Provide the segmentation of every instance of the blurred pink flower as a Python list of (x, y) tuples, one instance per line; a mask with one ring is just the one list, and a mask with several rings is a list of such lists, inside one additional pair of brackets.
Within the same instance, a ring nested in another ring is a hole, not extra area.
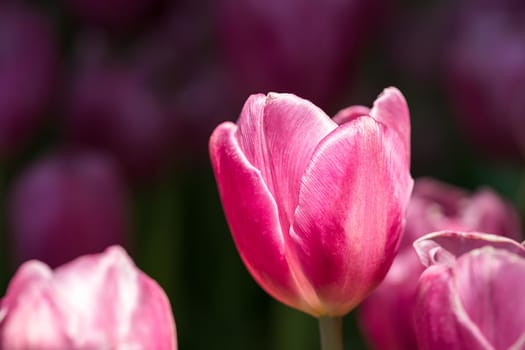
[(54, 268), (82, 254), (95, 253), (113, 244), (123, 244), (128, 242), (128, 228), (125, 189), (117, 169), (112, 161), (95, 153), (82, 153), (78, 154), (58, 154), (47, 156), (29, 167), (15, 182), (10, 199), (10, 208), (9, 217), (14, 258), (16, 264), (29, 259), (40, 259)]
[(30, 139), (41, 126), (54, 91), (57, 75), (59, 56), (57, 39), (52, 27), (47, 18), (28, 7), (10, 4), (1, 4), (0, 10), (0, 158), (11, 156), (27, 144)]
[(343, 110), (332, 120), (322, 111), (310, 102), (289, 94), (252, 95), (245, 104), (237, 124), (226, 122), (217, 127), (210, 140), (210, 154), (225, 214), (238, 250), (249, 271), (262, 288), (281, 302), (315, 316), (340, 316), (350, 311), (382, 280), (396, 253), (403, 228), (403, 219), (413, 182), (409, 172), (410, 123), (407, 105), (401, 93), (396, 88), (388, 88), (376, 100), (372, 109), (356, 106)]
[(465, 131), (478, 146), (482, 148), (484, 153), (502, 157), (523, 159), (525, 155), (525, 118), (523, 113), (525, 106), (523, 97), (525, 93), (525, 28), (522, 23), (525, 12), (525, 6), (515, 1), (503, 0), (501, 1), (468, 1), (459, 19), (458, 31), (457, 35), (448, 48), (446, 60), (446, 79), (448, 91), (457, 109), (458, 118)]
[(7, 292), (0, 304), (0, 349), (21, 350), (25, 349), (40, 350), (136, 349), (175, 350), (177, 347), (175, 326), (168, 298), (160, 286), (136, 267), (133, 262), (123, 249), (114, 245), (101, 254), (83, 256), (53, 270), (40, 261), (30, 261), (23, 264), (10, 282)]
[(503, 237), (477, 233), (443, 232), (425, 236), (415, 242), (415, 247), (423, 263), (428, 267), (423, 273), (419, 282), (417, 302), (415, 309), (415, 323), (419, 349), (424, 350), (444, 349), (457, 350), (490, 350), (525, 349), (525, 305), (521, 299), (525, 292), (525, 248), (515, 241)]
[(518, 215), (513, 208), (490, 189), (484, 188), (473, 194), (426, 177), (416, 181), (413, 193), (408, 207), (406, 227), (400, 250), (383, 282), (365, 301), (360, 308), (360, 323), (369, 343), (377, 350), (404, 350), (417, 349), (416, 338), (413, 321), (413, 309), (415, 305), (417, 281), (424, 270), (412, 246), (413, 241), (427, 233), (447, 229), (471, 231), (476, 230), (507, 236), (519, 240), (521, 229)]

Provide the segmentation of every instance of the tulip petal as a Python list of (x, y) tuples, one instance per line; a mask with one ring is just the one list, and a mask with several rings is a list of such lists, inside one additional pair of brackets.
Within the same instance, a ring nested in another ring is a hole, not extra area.
[(519, 296), (525, 295), (525, 284), (523, 280), (525, 273), (525, 259), (507, 251), (487, 246), (459, 258), (454, 269), (454, 283), (463, 306), (470, 319), (477, 327), (494, 349), (508, 349), (525, 334), (525, 305)]
[(36, 349), (72, 348), (65, 327), (60, 327), (65, 316), (58, 306), (53, 301), (51, 284), (52, 272), (47, 265), (37, 261), (30, 261), (25, 263), (18, 269), (17, 273), (9, 285), (6, 295), (2, 300), (0, 310), (0, 327), (2, 331), (0, 335), (0, 348), (13, 350)]
[(55, 270), (54, 286), (60, 293), (60, 301), (69, 311), (68, 332), (74, 340), (77, 348), (88, 346), (100, 347), (104, 344), (119, 344), (123, 346), (163, 349), (174, 349), (176, 345), (174, 323), (167, 298), (159, 287), (154, 289), (146, 276), (136, 268), (133, 262), (122, 248), (116, 246), (108, 248), (103, 254), (83, 256)]
[(376, 120), (384, 124), (388, 127), (396, 131), (399, 135), (404, 144), (407, 159), (410, 159), (410, 120), (407, 102), (402, 94), (397, 88), (389, 87), (382, 92), (376, 100), (370, 112), (370, 116)]
[(322, 300), (329, 300), (331, 305), (325, 305), (326, 313), (343, 315), (364, 298), (367, 293), (381, 281), (389, 267), (398, 247), (404, 214), (413, 184), (408, 171), (409, 165), (402, 151), (404, 146), (398, 134), (368, 116), (364, 116), (342, 125), (326, 137), (319, 145), (306, 172), (303, 177), (298, 206), (295, 213), (295, 221), (291, 231), (292, 238), (305, 274)]
[(451, 282), (452, 278), (450, 269), (443, 265), (436, 265), (427, 269), (420, 278), (417, 301), (415, 309), (415, 321), (418, 344), (420, 350), (440, 350), (444, 349), (453, 350), (494, 350), (486, 340), (478, 329), (469, 319), (461, 303)]
[(335, 122), (339, 125), (348, 122), (357, 118), (361, 116), (369, 115), (370, 109), (365, 106), (355, 105), (346, 108), (338, 112), (332, 119)]
[(245, 156), (237, 141), (235, 124), (226, 122), (216, 128), (210, 139), (210, 154), (225, 214), (234, 240), (241, 257), (254, 279), (271, 295), (278, 300), (288, 305), (301, 308), (297, 303), (299, 299), (286, 256), (284, 240), (279, 221), (277, 206), (269, 190), (265, 184), (261, 171), (255, 168)]
[(425, 266), (429, 266), (437, 264), (452, 265), (458, 257), (470, 251), (489, 245), (499, 249), (503, 249), (521, 256), (525, 257), (525, 248), (517, 242), (511, 239), (501, 236), (490, 234), (474, 232), (467, 232), (441, 231), (440, 232), (432, 233), (425, 235), (414, 242), (414, 246), (422, 264)]
[(337, 126), (325, 113), (312, 103), (291, 94), (284, 94), (270, 93), (265, 97), (261, 95), (256, 95), (249, 98), (244, 107), (238, 122), (238, 131), (237, 135), (240, 147), (248, 160), (254, 167), (260, 170), (264, 181), (272, 194), (278, 206), (279, 219), (284, 232), (288, 232), (297, 203), (300, 185), (300, 180), (307, 166), (318, 143)]

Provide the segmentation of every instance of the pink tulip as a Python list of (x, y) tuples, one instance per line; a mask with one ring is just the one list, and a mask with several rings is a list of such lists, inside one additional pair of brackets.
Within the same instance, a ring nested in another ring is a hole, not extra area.
[(525, 248), (517, 242), (503, 237), (477, 233), (441, 232), (423, 237), (414, 244), (423, 263), (429, 266), (422, 275), (419, 284), (415, 316), (415, 320), (418, 343), (421, 350), (447, 349), (454, 350), (518, 350), (525, 349), (525, 305), (521, 297), (525, 294)]
[(76, 350), (127, 349), (173, 350), (177, 348), (175, 326), (168, 298), (158, 284), (137, 268), (123, 249), (114, 245), (101, 254), (83, 256), (53, 270), (43, 263), (35, 260), (24, 263), (18, 270), (8, 286), (7, 292), (0, 304), (0, 348), (8, 350)]
[(416, 292), (418, 279), (424, 270), (412, 246), (412, 242), (426, 233), (446, 229), (469, 230), (479, 230), (518, 239), (520, 235), (520, 225), (518, 216), (512, 207), (491, 190), (484, 188), (472, 195), (458, 188), (427, 178), (416, 180), (407, 213), (407, 222), (399, 253), (395, 259), (390, 270), (381, 284), (363, 303), (360, 310), (360, 324), (368, 340), (374, 349), (387, 350), (404, 350), (417, 349), (417, 343), (413, 321), (413, 310), (416, 300)]
[(15, 183), (9, 203), (10, 211), (9, 218), (14, 260), (17, 264), (29, 259), (38, 259), (54, 267), (62, 264), (80, 255), (98, 252), (111, 245), (128, 243), (128, 232), (126, 190), (116, 166), (110, 159), (95, 153), (71, 153), (50, 155), (40, 160), (26, 170)]
[(403, 228), (404, 214), (413, 183), (409, 173), (409, 159), (410, 125), (407, 105), (401, 93), (395, 88), (388, 88), (380, 95), (370, 110), (364, 107), (351, 107), (342, 111), (332, 120), (313, 104), (294, 95), (276, 93), (252, 95), (245, 104), (237, 124), (226, 122), (216, 128), (210, 140), (210, 153), (224, 210), (238, 251), (252, 276), (267, 292), (281, 302), (315, 316), (341, 316), (350, 311), (382, 280), (396, 253)]

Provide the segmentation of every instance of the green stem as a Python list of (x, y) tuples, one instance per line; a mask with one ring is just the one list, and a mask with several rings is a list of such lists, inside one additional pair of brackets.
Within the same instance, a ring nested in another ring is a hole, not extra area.
[(343, 350), (343, 342), (342, 321), (342, 317), (337, 317), (323, 316), (319, 318), (319, 323), (321, 342), (321, 350)]

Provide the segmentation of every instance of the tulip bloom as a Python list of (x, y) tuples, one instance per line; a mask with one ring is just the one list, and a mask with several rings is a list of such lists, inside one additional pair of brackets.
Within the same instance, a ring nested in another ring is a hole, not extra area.
[(276, 93), (252, 95), (245, 104), (237, 124), (226, 122), (217, 127), (210, 140), (210, 154), (225, 214), (237, 248), (247, 268), (259, 285), (279, 301), (315, 316), (340, 316), (346, 314), (360, 302), (384, 277), (396, 253), (403, 228), (405, 210), (413, 184), (409, 171), (409, 139), (410, 127), (408, 109), (404, 98), (396, 88), (388, 88), (380, 95), (372, 109), (356, 106), (340, 111), (333, 120), (313, 104), (294, 95)]
[(505, 236), (519, 240), (520, 229), (519, 218), (514, 209), (490, 189), (484, 188), (471, 195), (461, 189), (427, 178), (423, 178), (416, 181), (407, 212), (407, 222), (399, 253), (394, 260), (392, 267), (379, 287), (365, 300), (360, 309), (360, 322), (364, 332), (374, 349), (404, 350), (417, 349), (417, 341), (413, 321), (413, 311), (416, 301), (416, 292), (418, 279), (424, 270), (412, 246), (413, 241), (427, 233), (445, 229), (452, 229), (470, 231), (482, 231)]
[(525, 248), (518, 243), (506, 238), (492, 235), (475, 233), (441, 232), (423, 237), (414, 244), (422, 262), (428, 267), (422, 275), (419, 284), (415, 320), (419, 349), (424, 350), (442, 349), (459, 350), (517, 350), (525, 348), (525, 306), (521, 298), (525, 293)]
[(12, 350), (32, 349), (37, 350), (137, 349), (172, 350), (177, 348), (175, 326), (168, 299), (159, 285), (138, 269), (123, 249), (114, 245), (101, 254), (83, 256), (53, 270), (40, 261), (30, 261), (23, 264), (16, 273), (9, 285), (6, 294), (0, 303), (0, 348)]

